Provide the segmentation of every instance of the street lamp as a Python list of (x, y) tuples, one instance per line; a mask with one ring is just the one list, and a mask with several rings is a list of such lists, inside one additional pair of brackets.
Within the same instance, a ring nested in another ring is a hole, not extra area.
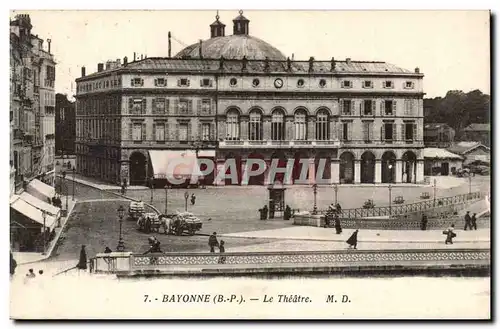
[(167, 183), (164, 188), (165, 188), (165, 215), (169, 214), (168, 213), (168, 191), (169, 187)]
[(469, 185), (469, 197), (471, 194), (471, 177), (470, 173), (468, 177)]
[(433, 184), (434, 195), (433, 196), (433, 205), (435, 208), (436, 204), (436, 181), (437, 183), (436, 179), (434, 179)]
[(313, 214), (317, 214), (317, 185), (316, 182), (313, 186), (314, 203), (313, 208)]
[(42, 254), (45, 255), (46, 253), (46, 216), (47, 216), (45, 211), (41, 209), (43, 221), (43, 228), (42, 226), (43, 234), (43, 250)]
[(151, 192), (150, 199), (151, 205), (153, 202), (153, 194), (154, 190), (153, 185), (153, 177), (151, 177), (149, 178), (150, 188)]
[(123, 241), (122, 232), (122, 224), (125, 210), (121, 204), (117, 211), (118, 212), (119, 222), (119, 240), (117, 248), (117, 251), (122, 252), (125, 250), (125, 246)]
[(73, 173), (73, 178), (72, 193), (72, 201), (76, 200), (75, 199), (75, 180), (76, 168), (73, 167), (72, 171)]
[(392, 185), (389, 184), (388, 188), (389, 190), (389, 215), (392, 216)]
[(335, 206), (338, 202), (337, 196), (338, 192), (338, 184), (333, 184), (333, 188), (335, 193), (335, 204), (334, 202)]
[(187, 213), (188, 202), (189, 194), (187, 191), (184, 193), (185, 203), (185, 210)]

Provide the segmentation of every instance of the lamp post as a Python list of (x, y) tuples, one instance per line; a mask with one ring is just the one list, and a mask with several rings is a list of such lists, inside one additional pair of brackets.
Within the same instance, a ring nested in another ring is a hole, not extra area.
[(337, 193), (338, 195), (338, 184), (333, 184), (333, 187), (335, 195), (335, 204), (334, 202), (335, 206), (338, 202)]
[(433, 205), (435, 208), (436, 204), (436, 179), (434, 179), (433, 184), (433, 190), (434, 192), (433, 195), (434, 193), (433, 198)]
[(75, 199), (75, 180), (76, 168), (73, 167), (72, 172), (73, 172), (73, 176), (72, 193), (72, 201), (76, 200)]
[(392, 216), (392, 185), (389, 184), (388, 188), (389, 190), (389, 215)]
[(165, 188), (165, 215), (169, 214), (168, 213), (168, 191), (169, 187), (167, 183), (164, 188)]
[(189, 194), (187, 191), (184, 193), (185, 203), (185, 211), (187, 211), (188, 203)]
[(125, 210), (121, 204), (117, 211), (118, 212), (119, 222), (119, 239), (117, 247), (117, 251), (122, 252), (125, 250), (125, 246), (123, 241), (122, 232), (122, 224)]
[(150, 191), (151, 189), (150, 199), (151, 205), (153, 202), (153, 195), (154, 191), (153, 184), (153, 177), (150, 177), (149, 179)]
[(471, 194), (471, 175), (468, 176), (469, 186), (469, 197)]
[(42, 226), (43, 234), (43, 250), (42, 254), (45, 255), (46, 253), (46, 216), (47, 216), (45, 211), (41, 209), (43, 221), (43, 228)]
[(313, 214), (317, 214), (317, 185), (316, 182), (313, 186), (314, 203), (313, 208)]

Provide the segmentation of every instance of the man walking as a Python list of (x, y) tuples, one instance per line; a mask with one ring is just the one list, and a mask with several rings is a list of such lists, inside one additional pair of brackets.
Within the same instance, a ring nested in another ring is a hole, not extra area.
[(422, 215), (421, 226), (421, 230), (425, 231), (427, 227), (428, 221), (427, 216), (424, 212)]
[(471, 231), (472, 229), (477, 230), (477, 225), (476, 220), (477, 222), (476, 214), (475, 212), (471, 218), (471, 223), (470, 225)]
[(215, 252), (215, 247), (218, 247), (219, 245), (219, 243), (216, 236), (216, 232), (213, 232), (213, 233), (209, 238), (208, 244), (210, 248), (210, 252), (213, 253)]
[(467, 211), (465, 216), (464, 217), (465, 223), (464, 227), (464, 231), (466, 231), (468, 227), (472, 230), (471, 222), (471, 218), (469, 212), (470, 211)]

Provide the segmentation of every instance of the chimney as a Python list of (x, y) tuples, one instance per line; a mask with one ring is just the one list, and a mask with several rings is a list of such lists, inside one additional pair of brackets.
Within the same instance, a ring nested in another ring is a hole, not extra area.
[(171, 33), (169, 30), (168, 35), (168, 57), (171, 58)]
[(416, 68), (415, 69), (415, 73), (418, 73), (416, 74), (420, 73), (420, 69), (418, 67)]
[(124, 65), (127, 65), (128, 63), (128, 59), (126, 55), (123, 60)]
[(141, 60), (143, 60), (143, 54), (141, 54)]
[(102, 72), (104, 69), (104, 64), (102, 63), (98, 63), (98, 70), (97, 68), (98, 72)]
[(117, 67), (121, 66), (121, 61), (118, 57), (118, 59), (116, 59), (116, 65)]
[(136, 52), (134, 52), (133, 62), (135, 62), (136, 58)]
[(86, 73), (86, 71), (85, 66), (82, 66), (81, 71), (81, 76), (84, 77), (85, 77)]
[(48, 47), (48, 52), (50, 55), (51, 51), (51, 39), (47, 39)]
[(200, 38), (199, 43), (199, 57), (202, 58), (203, 58), (202, 47), (202, 41)]
[(310, 57), (309, 62), (309, 72), (313, 72), (314, 68), (314, 57)]
[(351, 62), (351, 58), (346, 58), (346, 64), (348, 64), (348, 66)]
[(106, 63), (106, 70), (112, 69), (111, 68), (111, 64), (112, 62), (108, 60)]
[(331, 60), (331, 67), (330, 69), (332, 72), (335, 71), (335, 67), (336, 65), (334, 57), (332, 57)]
[(292, 55), (291, 60), (294, 61), (294, 53), (292, 53)]

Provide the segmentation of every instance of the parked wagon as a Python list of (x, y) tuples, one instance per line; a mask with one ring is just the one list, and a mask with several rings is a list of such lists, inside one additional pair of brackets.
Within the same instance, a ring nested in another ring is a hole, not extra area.
[(142, 232), (144, 233), (159, 232), (160, 228), (162, 224), (160, 219), (156, 213), (146, 213), (137, 220), (136, 225), (137, 229)]
[(188, 212), (184, 212), (182, 213), (178, 213), (174, 218), (174, 225), (173, 230), (176, 235), (181, 235), (186, 231), (189, 235), (193, 235), (202, 228), (202, 223), (200, 219), (193, 214)]
[(128, 220), (134, 220), (136, 221), (143, 217), (145, 213), (145, 207), (143, 202), (137, 202), (133, 201), (129, 203), (128, 216)]
[(363, 204), (363, 208), (366, 209), (374, 208), (375, 206), (375, 205), (372, 199), (370, 199), (364, 202), (366, 203)]
[(404, 199), (403, 196), (398, 196), (394, 199), (393, 203), (396, 204), (402, 204), (404, 203)]
[(422, 199), (430, 199), (430, 195), (429, 192), (423, 192), (420, 197)]

